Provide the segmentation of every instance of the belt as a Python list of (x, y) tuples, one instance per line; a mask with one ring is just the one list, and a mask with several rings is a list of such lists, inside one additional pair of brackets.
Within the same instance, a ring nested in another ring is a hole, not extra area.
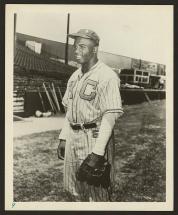
[(74, 130), (78, 130), (83, 129), (81, 130), (85, 129), (96, 128), (97, 127), (96, 123), (85, 123), (87, 124), (82, 123), (78, 123), (74, 124), (70, 123), (71, 128)]

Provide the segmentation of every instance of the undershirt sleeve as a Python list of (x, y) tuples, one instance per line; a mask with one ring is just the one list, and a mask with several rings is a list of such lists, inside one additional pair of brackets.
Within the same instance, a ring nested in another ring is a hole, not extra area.
[(57, 139), (61, 139), (66, 140), (67, 136), (68, 136), (69, 128), (69, 122), (67, 118), (68, 117), (65, 117), (63, 127), (59, 135), (59, 138)]
[(105, 153), (106, 146), (108, 142), (114, 128), (114, 126), (117, 120), (122, 114), (121, 112), (117, 113), (108, 113), (104, 114), (103, 118), (102, 119), (98, 137), (95, 145), (92, 151), (94, 153), (100, 155), (104, 155)]

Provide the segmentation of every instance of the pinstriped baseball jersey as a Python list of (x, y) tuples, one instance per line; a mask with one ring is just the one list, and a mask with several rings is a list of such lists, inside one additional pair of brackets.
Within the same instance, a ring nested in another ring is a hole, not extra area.
[[(86, 123), (94, 121), (97, 122), (97, 128), (99, 132), (101, 120), (103, 115), (108, 112), (112, 113), (116, 113), (123, 112), (122, 107), (119, 89), (119, 79), (114, 71), (113, 71), (107, 66), (103, 62), (98, 61), (88, 72), (83, 75), (81, 69), (78, 69), (71, 77), (68, 82), (66, 92), (63, 98), (63, 104), (67, 107), (67, 111), (66, 116), (69, 122), (74, 123)], [(66, 143), (64, 165), (64, 188), (76, 197), (80, 201), (109, 201), (108, 190), (104, 189), (101, 187), (97, 188), (91, 185), (90, 186), (85, 183), (78, 182), (76, 179), (75, 174), (77, 170), (83, 161), (92, 150), (96, 143), (97, 139), (93, 132), (96, 128), (76, 131), (74, 131), (69, 125), (66, 139)], [(109, 144), (108, 151), (110, 151), (108, 160), (109, 158), (110, 162), (113, 156), (112, 146), (113, 145)], [(111, 171), (113, 173), (113, 167)]]
[(80, 123), (84, 123), (94, 121), (102, 116), (105, 112), (122, 112), (122, 108), (120, 95), (119, 88), (120, 82), (115, 72), (103, 63), (99, 61), (90, 69), (90, 71), (83, 75), (80, 67), (73, 75), (72, 75), (68, 82), (67, 89), (63, 99), (64, 106), (67, 106), (68, 111), (67, 112), (67, 117), (70, 122)]

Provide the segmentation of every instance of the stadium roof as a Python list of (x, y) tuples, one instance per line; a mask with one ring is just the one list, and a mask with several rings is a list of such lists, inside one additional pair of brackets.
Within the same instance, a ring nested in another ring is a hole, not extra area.
[(38, 54), (26, 47), (18, 43), (16, 43), (16, 47), (14, 61), (14, 65), (21, 68), (22, 69), (28, 71), (32, 71), (46, 73), (51, 73), (49, 72), (56, 73), (62, 73), (67, 75), (66, 72), (69, 74), (71, 74), (74, 70), (75, 69), (70, 66), (68, 66), (63, 63), (56, 61), (52, 60), (49, 58), (41, 54)]

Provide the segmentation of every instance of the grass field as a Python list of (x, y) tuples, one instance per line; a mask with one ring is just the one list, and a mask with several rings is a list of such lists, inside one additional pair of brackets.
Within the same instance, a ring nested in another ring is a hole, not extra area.
[[(166, 194), (165, 191), (166, 172), (165, 165), (166, 150), (165, 123), (165, 100), (160, 101), (154, 101), (150, 104), (146, 103), (136, 105), (124, 106), (125, 113), (120, 119), (116, 126), (115, 132), (116, 148), (116, 181), (115, 188), (113, 192), (113, 201), (132, 202), (134, 201), (139, 202), (139, 201), (150, 202), (156, 201), (160, 202), (165, 201)], [(14, 139), (14, 201), (18, 202), (19, 201), (70, 201), (69, 196), (63, 190), (62, 179), (63, 175), (62, 174), (63, 162), (57, 159), (56, 149), (58, 144), (58, 137), (59, 131), (49, 131), (36, 134), (27, 135), (20, 137)]]

